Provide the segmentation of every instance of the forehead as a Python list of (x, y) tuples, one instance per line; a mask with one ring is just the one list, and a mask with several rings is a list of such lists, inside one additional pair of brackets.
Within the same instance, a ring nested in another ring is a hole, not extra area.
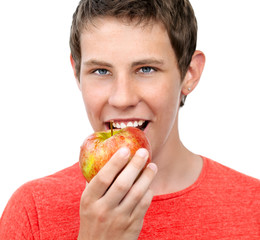
[(82, 46), (84, 42), (89, 41), (100, 42), (104, 41), (105, 44), (116, 42), (118, 43), (119, 37), (121, 40), (120, 44), (124, 45), (124, 41), (129, 42), (128, 40), (133, 41), (137, 43), (144, 41), (148, 43), (159, 42), (164, 42), (169, 45), (170, 41), (167, 30), (161, 22), (152, 21), (146, 21), (140, 22), (136, 20), (119, 19), (114, 17), (98, 17), (87, 23), (81, 32), (80, 41)]
[(173, 65), (173, 61), (176, 62), (175, 54), (172, 48), (168, 34), (163, 24), (154, 21), (145, 24), (141, 23), (125, 21), (124, 20), (111, 17), (104, 18), (97, 18), (82, 31), (80, 40), (81, 46), (81, 52), (82, 62), (88, 61), (90, 59), (99, 59), (103, 61), (120, 64), (130, 64), (141, 59), (159, 59)]
[(158, 31), (159, 28), (163, 33), (168, 35), (168, 34), (165, 27), (161, 21), (156, 21), (152, 19), (151, 20), (147, 19), (142, 20), (142, 21), (138, 19), (118, 18), (109, 16), (104, 16), (106, 17), (97, 17), (88, 22), (82, 27), (81, 34), (87, 33), (90, 34), (99, 31), (105, 33), (107, 33), (111, 31), (112, 27), (119, 26), (123, 28), (128, 28), (128, 31), (138, 30), (141, 31), (151, 32), (155, 29), (155, 25)]

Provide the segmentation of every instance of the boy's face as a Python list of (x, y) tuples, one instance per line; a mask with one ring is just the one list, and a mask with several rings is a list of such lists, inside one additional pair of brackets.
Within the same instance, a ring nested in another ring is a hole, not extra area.
[(168, 139), (174, 137), (174, 132), (173, 127), (176, 121), (180, 102), (181, 89), (182, 85), (175, 55), (165, 28), (160, 23), (153, 23), (145, 26), (130, 24), (114, 18), (97, 18), (94, 26), (90, 25), (81, 35), (81, 51), (82, 57), (80, 77), (80, 87), (89, 119), (94, 131), (100, 131), (107, 130), (109, 126), (109, 121), (113, 120), (117, 125), (142, 123), (141, 120), (148, 124), (144, 130), (151, 143), (154, 157), (161, 150)]

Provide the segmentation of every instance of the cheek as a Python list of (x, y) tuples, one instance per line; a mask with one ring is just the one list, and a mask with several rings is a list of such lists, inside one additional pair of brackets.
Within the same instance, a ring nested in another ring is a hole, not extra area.
[(154, 157), (156, 157), (157, 153), (162, 149), (164, 145), (172, 134), (175, 125), (177, 120), (177, 117), (179, 106), (178, 107), (179, 101), (179, 93), (180, 92), (175, 89), (173, 89), (165, 88), (162, 94), (156, 96), (153, 107), (154, 107), (153, 111), (154, 111), (156, 116), (156, 120), (154, 123), (152, 131), (148, 134), (150, 134), (150, 139), (153, 151)]
[(81, 88), (82, 95), (85, 106), (87, 110), (91, 108), (91, 105), (92, 107), (95, 103), (95, 98), (93, 98), (93, 92), (88, 89), (88, 88), (83, 85)]
[[(167, 140), (169, 135), (171, 132), (176, 122), (177, 115), (179, 107), (179, 102), (180, 90), (178, 85), (176, 86), (172, 84), (166, 84), (163, 86), (156, 89), (158, 89), (158, 93), (156, 97), (153, 98), (157, 100), (155, 100), (154, 103), (154, 111), (156, 111), (155, 116), (156, 114), (156, 122), (155, 126), (156, 132), (156, 138), (159, 142), (163, 143)], [(158, 133), (157, 131), (159, 131), (159, 135)]]
[(179, 85), (167, 82), (163, 84), (157, 84), (157, 87), (153, 86), (147, 94), (149, 98), (149, 102), (152, 103), (151, 108), (153, 108), (157, 113), (162, 114), (166, 113), (175, 112), (176, 109), (178, 105), (180, 94), (180, 89)]
[(98, 122), (97, 119), (99, 119), (100, 113), (102, 109), (103, 102), (105, 101), (104, 98), (104, 94), (102, 94), (102, 91), (96, 89), (88, 86), (84, 86), (84, 84), (83, 84), (81, 89), (82, 93), (82, 95), (86, 111), (90, 122), (92, 126)]

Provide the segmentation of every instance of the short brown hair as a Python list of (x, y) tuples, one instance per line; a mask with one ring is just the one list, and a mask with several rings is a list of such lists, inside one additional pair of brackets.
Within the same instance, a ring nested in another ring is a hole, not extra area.
[(112, 16), (118, 18), (130, 20), (136, 20), (140, 23), (151, 20), (155, 21), (159, 21), (163, 23), (168, 33), (172, 46), (177, 58), (181, 77), (183, 79), (189, 67), (193, 53), (196, 49), (197, 37), (197, 21), (192, 7), (188, 0), (81, 0), (73, 16), (73, 18), (70, 35), (70, 45), (72, 57), (75, 63), (76, 74), (79, 80), (81, 59), (80, 35), (87, 24), (91, 23), (92, 20), (97, 17)]

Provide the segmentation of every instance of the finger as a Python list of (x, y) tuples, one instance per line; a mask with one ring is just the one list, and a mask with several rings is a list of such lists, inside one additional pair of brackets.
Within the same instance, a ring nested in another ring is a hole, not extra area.
[(104, 197), (104, 200), (109, 199), (110, 208), (111, 207), (115, 207), (119, 205), (119, 204), (125, 196), (129, 191), (138, 176), (145, 165), (147, 161), (149, 154), (147, 150), (143, 148), (139, 149), (131, 160), (125, 168), (120, 174), (107, 192)]
[(144, 204), (146, 206), (145, 204), (147, 199), (149, 195), (148, 193), (148, 196), (144, 197), (147, 193), (148, 190), (149, 191), (149, 188), (157, 172), (157, 166), (153, 163), (149, 163), (148, 165), (140, 177), (130, 190), (127, 195), (120, 204), (124, 212), (125, 211), (130, 213), (130, 214), (134, 211), (136, 207)]
[(133, 210), (131, 214), (131, 217), (137, 219), (143, 219), (146, 213), (150, 206), (154, 195), (152, 190), (150, 189), (149, 188), (141, 200), (136, 206)]
[(127, 163), (129, 161), (130, 151), (128, 148), (124, 147), (118, 150), (104, 166), (98, 173), (90, 182), (88, 185), (86, 190), (93, 200), (96, 200), (102, 197), (105, 193), (114, 180), (116, 176), (120, 173)]

